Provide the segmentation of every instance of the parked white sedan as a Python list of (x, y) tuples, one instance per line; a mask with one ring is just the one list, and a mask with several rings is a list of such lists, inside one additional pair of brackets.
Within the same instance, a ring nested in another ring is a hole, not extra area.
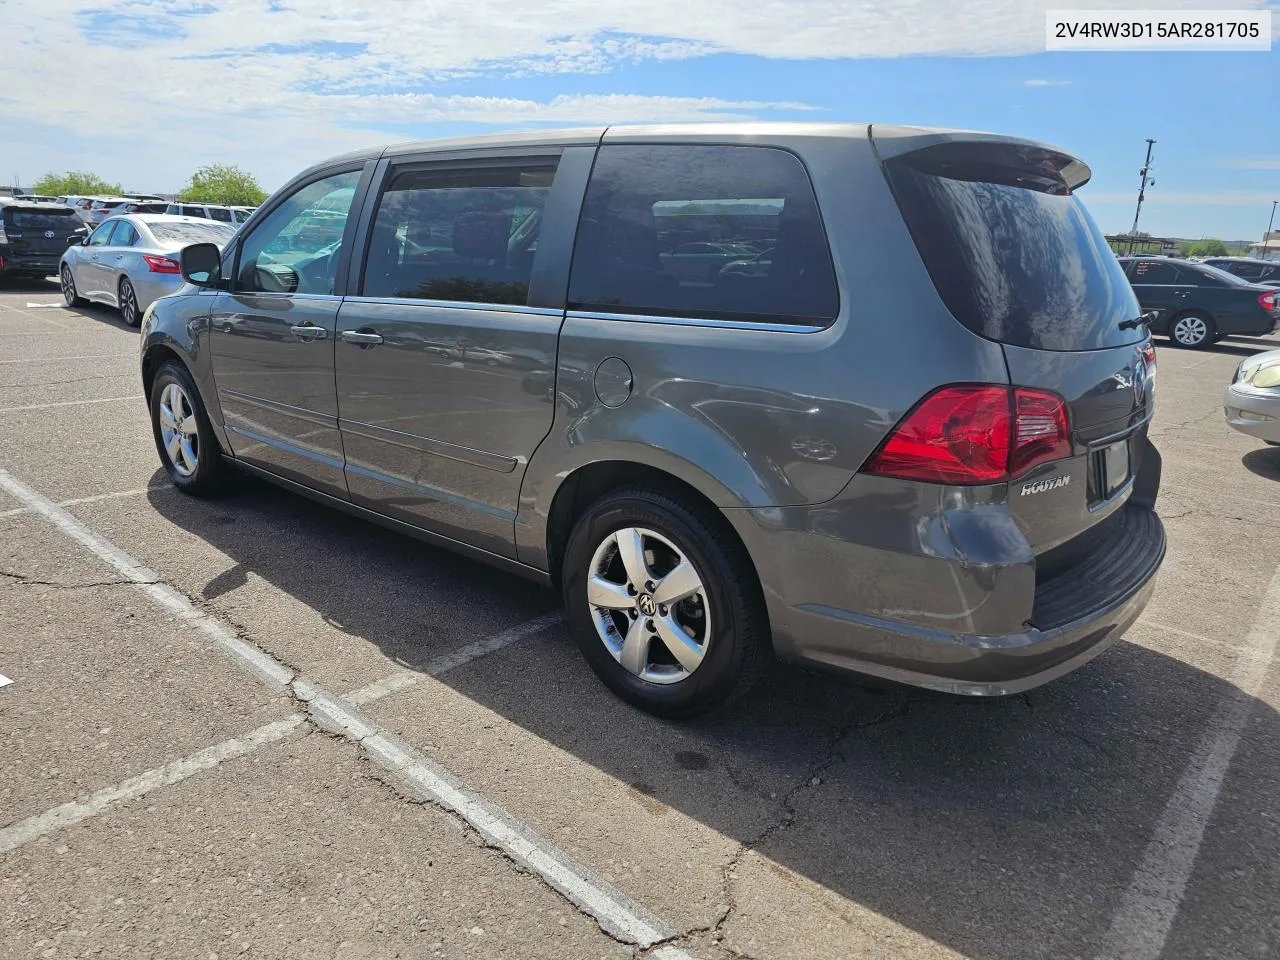
[(127, 325), (138, 326), (145, 310), (155, 299), (177, 292), (184, 284), (180, 270), (179, 251), (190, 244), (205, 242), (223, 246), (235, 232), (230, 224), (194, 218), (162, 215), (121, 215), (107, 219), (79, 244), (68, 248), (61, 258), (58, 274), (66, 304), (74, 306), (93, 301), (117, 307)]
[(1280, 445), (1280, 350), (1272, 350), (1249, 357), (1239, 364), (1232, 382), (1227, 388), (1224, 399), (1225, 416), (1229, 425), (1240, 432), (1274, 445)]

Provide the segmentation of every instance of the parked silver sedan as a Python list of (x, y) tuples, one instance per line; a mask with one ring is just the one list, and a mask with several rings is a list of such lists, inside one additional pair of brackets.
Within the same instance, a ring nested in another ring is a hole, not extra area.
[(68, 306), (81, 305), (90, 300), (119, 308), (125, 323), (138, 327), (145, 310), (155, 299), (177, 292), (184, 284), (180, 271), (179, 253), (183, 247), (200, 242), (224, 245), (234, 233), (232, 225), (208, 220), (162, 215), (126, 215), (111, 217), (98, 226), (82, 243), (68, 248), (61, 258), (59, 274), (63, 294)]

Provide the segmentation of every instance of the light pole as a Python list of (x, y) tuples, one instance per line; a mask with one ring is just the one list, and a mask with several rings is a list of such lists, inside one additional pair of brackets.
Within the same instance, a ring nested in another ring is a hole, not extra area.
[(1268, 259), (1267, 255), (1268, 251), (1268, 241), (1272, 231), (1272, 227), (1274, 223), (1277, 205), (1280, 201), (1273, 200), (1273, 204), (1271, 214), (1267, 228), (1262, 239), (1262, 245), (1260, 249), (1260, 255), (1261, 259)]
[(1152, 151), (1155, 140), (1148, 138), (1146, 156), (1143, 167), (1140, 172), (1141, 176), (1141, 181), (1134, 221), (1130, 233), (1128, 252), (1132, 253), (1138, 227), (1140, 213), (1142, 204), (1145, 198), (1145, 190), (1149, 183), (1154, 186), (1154, 181), (1149, 179)]

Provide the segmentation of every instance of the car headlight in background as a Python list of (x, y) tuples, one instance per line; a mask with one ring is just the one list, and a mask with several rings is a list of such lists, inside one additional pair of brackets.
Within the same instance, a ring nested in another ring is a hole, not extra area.
[(1272, 360), (1271, 362), (1250, 364), (1249, 361), (1243, 361), (1237, 369), (1233, 383), (1242, 383), (1258, 389), (1275, 388), (1280, 386), (1280, 361)]

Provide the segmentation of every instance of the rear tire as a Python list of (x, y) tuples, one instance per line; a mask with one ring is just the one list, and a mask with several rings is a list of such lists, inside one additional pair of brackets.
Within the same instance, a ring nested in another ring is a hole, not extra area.
[(180, 363), (169, 361), (161, 365), (152, 383), (149, 402), (153, 427), (153, 435), (161, 462), (174, 486), (184, 493), (202, 497), (212, 496), (224, 490), (228, 471), (199, 393), (188, 371)]
[(1202, 311), (1189, 311), (1174, 317), (1170, 322), (1168, 337), (1174, 345), (1191, 349), (1203, 349), (1213, 344), (1219, 336), (1212, 317)]
[(75, 283), (73, 273), (69, 265), (63, 264), (59, 272), (60, 284), (66, 305), (70, 307), (79, 307), (87, 304), (87, 300), (79, 296)]
[(121, 316), (128, 327), (139, 327), (141, 323), (141, 312), (138, 305), (136, 293), (129, 279), (125, 277), (120, 280), (118, 290), (118, 302)]
[[(567, 621), (574, 639), (591, 668), (614, 693), (631, 704), (661, 717), (689, 717), (724, 707), (750, 690), (762, 675), (769, 660), (769, 628), (764, 602), (750, 558), (713, 509), (661, 490), (635, 486), (611, 492), (588, 507), (575, 524), (565, 548), (561, 579)], [(668, 605), (660, 603), (665, 595), (686, 597)]]

